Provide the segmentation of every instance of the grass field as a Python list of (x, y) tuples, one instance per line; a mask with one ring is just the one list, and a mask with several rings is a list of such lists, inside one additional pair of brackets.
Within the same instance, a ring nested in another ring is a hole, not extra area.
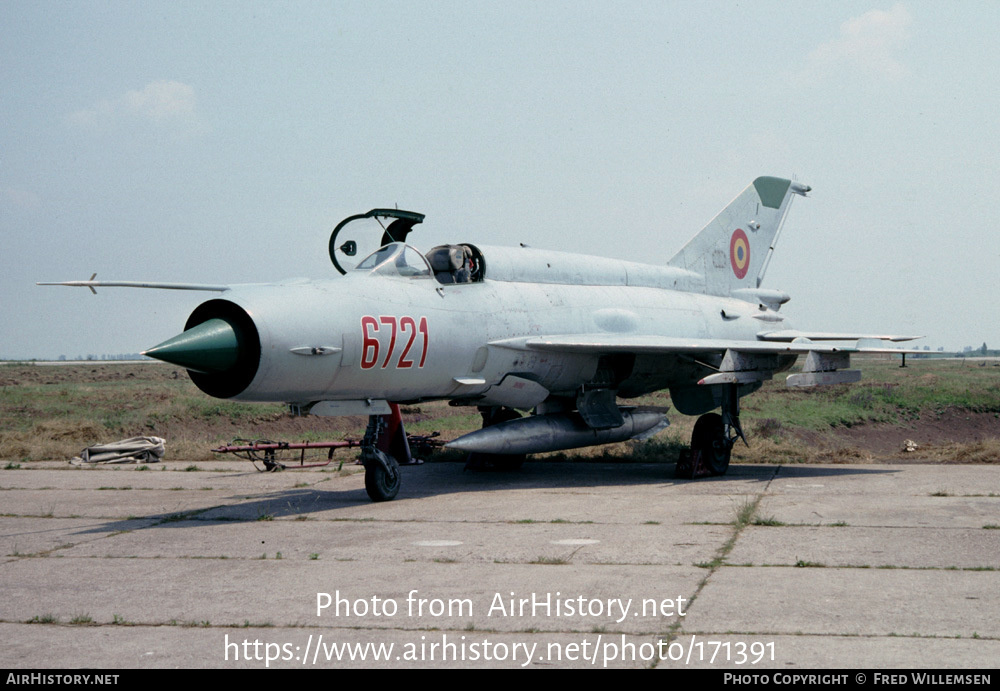
[[(904, 370), (896, 360), (856, 358), (853, 364), (864, 372), (860, 384), (804, 389), (786, 389), (783, 374), (743, 401), (742, 418), (751, 446), (736, 445), (732, 462), (840, 462), (919, 461), (994, 463), (1000, 461), (1000, 361), (948, 360), (911, 360)], [(364, 418), (292, 418), (281, 405), (237, 403), (210, 398), (196, 389), (183, 371), (170, 365), (93, 363), (53, 366), (9, 363), (0, 366), (0, 467), (71, 458), (87, 446), (137, 435), (154, 435), (167, 439), (167, 459), (206, 463), (214, 457), (210, 449), (237, 437), (303, 441), (333, 440), (363, 435)], [(688, 443), (695, 419), (672, 412), (670, 428), (648, 442), (616, 444), (535, 458), (673, 462)], [(481, 426), (476, 409), (451, 407), (441, 401), (403, 407), (407, 430), (413, 434), (438, 433), (448, 440)], [(670, 406), (669, 394), (664, 392), (626, 402), (641, 406)], [(445, 452), (438, 456), (445, 460), (460, 460), (462, 455)], [(916, 443), (916, 451), (903, 451), (906, 440)]]

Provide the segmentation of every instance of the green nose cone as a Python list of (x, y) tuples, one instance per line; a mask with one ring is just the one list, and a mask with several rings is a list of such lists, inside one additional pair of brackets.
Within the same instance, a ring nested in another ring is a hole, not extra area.
[(187, 369), (208, 374), (224, 372), (234, 367), (238, 361), (239, 343), (235, 330), (229, 323), (221, 319), (210, 319), (144, 352), (144, 355), (181, 366)]

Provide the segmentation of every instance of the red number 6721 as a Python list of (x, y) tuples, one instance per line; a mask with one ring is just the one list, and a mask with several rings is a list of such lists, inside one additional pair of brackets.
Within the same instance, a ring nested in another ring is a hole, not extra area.
[[(361, 364), (361, 369), (372, 369), (379, 363), (382, 342), (379, 337), (380, 332), (389, 331), (389, 336), (384, 358), (381, 363), (381, 369), (387, 368), (397, 348), (397, 339), (401, 345), (405, 341), (394, 367), (405, 370), (414, 366), (411, 351), (418, 332), (422, 335), (422, 345), (420, 358), (417, 368), (423, 368), (426, 359), (429, 337), (426, 317), (421, 317), (418, 325), (414, 318), (409, 316), (398, 317), (392, 316), (362, 316), (361, 321), (363, 342)], [(389, 327), (383, 330), (379, 327)]]

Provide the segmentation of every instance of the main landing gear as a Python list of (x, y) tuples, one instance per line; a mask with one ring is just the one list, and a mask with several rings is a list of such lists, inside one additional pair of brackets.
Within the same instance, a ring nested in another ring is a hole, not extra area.
[(712, 475), (724, 475), (728, 469), (732, 449), (737, 439), (741, 439), (747, 443), (739, 421), (739, 401), (736, 384), (723, 384), (723, 399), (721, 415), (717, 413), (704, 414), (697, 420), (692, 434), (691, 447), (694, 456), (699, 457)]

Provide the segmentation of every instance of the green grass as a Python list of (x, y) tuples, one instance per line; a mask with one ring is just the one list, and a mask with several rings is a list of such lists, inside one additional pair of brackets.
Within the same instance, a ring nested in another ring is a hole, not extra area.
[(36, 615), (25, 623), (58, 623), (58, 618), (50, 613), (42, 615)]
[(220, 401), (200, 393), (186, 375), (171, 376), (176, 370), (156, 364), (130, 365), (106, 365), (95, 362), (56, 368), (43, 368), (25, 365), (11, 365), (5, 368), (7, 376), (22, 379), (17, 386), (5, 386), (0, 407), (0, 458), (24, 456), (26, 460), (64, 459), (76, 454), (86, 446), (141, 434), (154, 434), (162, 425), (199, 419), (216, 421), (220, 416), (231, 422), (244, 423), (252, 430), (255, 421), (284, 412), (284, 407), (278, 404), (260, 405)]
[(682, 450), (688, 447), (689, 440), (682, 439), (679, 434), (668, 431), (650, 439), (638, 442), (633, 442), (626, 444), (630, 449), (632, 459), (637, 462), (653, 462), (676, 461)]
[(753, 519), (752, 524), (756, 526), (760, 526), (777, 527), (787, 525), (773, 516), (765, 517), (758, 516)]
[(741, 503), (736, 506), (734, 524), (739, 531), (744, 527), (752, 522), (755, 518), (759, 503), (759, 498), (750, 497), (746, 497)]
[(917, 419), (922, 416), (938, 414), (950, 408), (979, 412), (1000, 412), (1000, 373), (984, 368), (971, 367), (962, 361), (916, 361), (903, 370), (895, 361), (875, 360), (855, 357), (852, 366), (862, 368), (863, 378), (858, 384), (802, 389), (791, 389), (784, 386), (783, 375), (765, 384), (761, 391), (745, 399), (743, 410), (745, 423), (769, 418), (780, 420), (782, 425), (818, 430), (836, 426), (849, 426), (867, 423)]
[(440, 431), (442, 438), (449, 439), (482, 427), (482, 417), (472, 408), (450, 408), (446, 410), (435, 410), (435, 415), (429, 419), (409, 421), (406, 426), (409, 433), (419, 435), (427, 435), (435, 431)]

